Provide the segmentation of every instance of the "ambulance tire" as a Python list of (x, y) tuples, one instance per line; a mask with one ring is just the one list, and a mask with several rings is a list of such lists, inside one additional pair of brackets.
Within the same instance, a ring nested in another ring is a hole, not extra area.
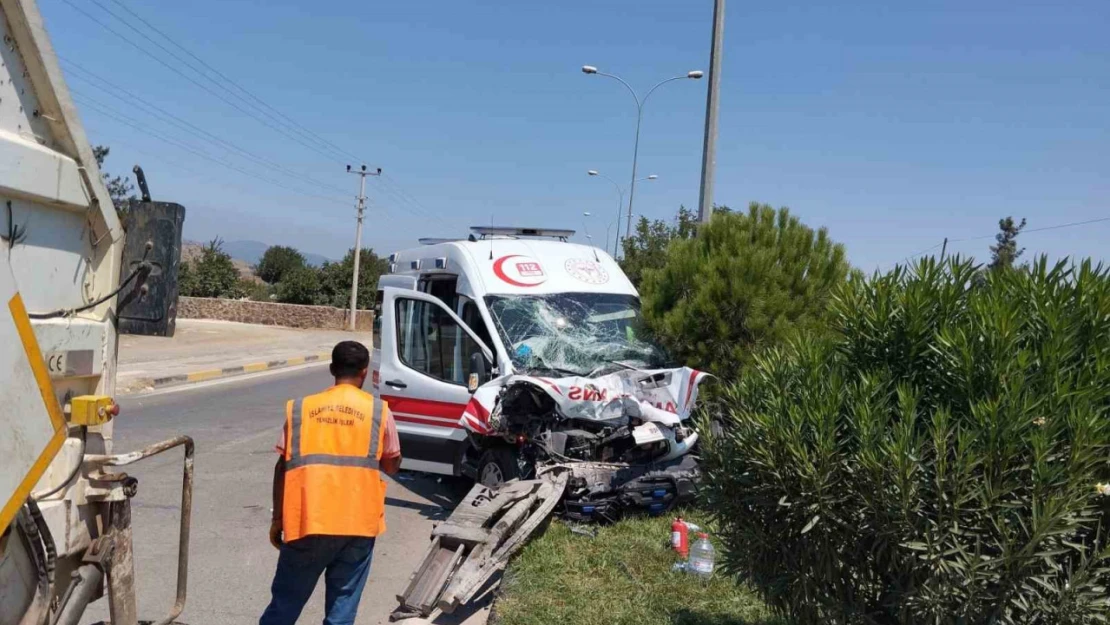
[(523, 478), (524, 474), (517, 451), (509, 447), (496, 447), (486, 451), (482, 456), (478, 465), (478, 482), (487, 487), (495, 488), (510, 480)]

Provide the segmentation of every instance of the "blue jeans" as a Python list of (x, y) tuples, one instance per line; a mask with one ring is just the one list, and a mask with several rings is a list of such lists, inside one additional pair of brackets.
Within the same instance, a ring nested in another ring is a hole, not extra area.
[(281, 547), (277, 568), (271, 590), (273, 598), (260, 619), (260, 625), (294, 625), (312, 594), (321, 574), (325, 573), (326, 592), (324, 625), (353, 625), (362, 593), (369, 573), (375, 539), (363, 537), (312, 535), (285, 544)]

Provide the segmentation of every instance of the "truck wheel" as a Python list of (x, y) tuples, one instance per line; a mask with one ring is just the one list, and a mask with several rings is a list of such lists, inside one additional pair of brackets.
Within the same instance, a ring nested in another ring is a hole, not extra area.
[(518, 455), (514, 450), (506, 448), (495, 448), (487, 451), (482, 456), (478, 466), (478, 483), (488, 487), (495, 488), (510, 480), (523, 478)]

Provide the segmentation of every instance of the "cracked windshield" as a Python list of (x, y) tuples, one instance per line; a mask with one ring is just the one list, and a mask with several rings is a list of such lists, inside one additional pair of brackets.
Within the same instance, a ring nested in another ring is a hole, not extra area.
[(525, 371), (545, 370), (564, 375), (595, 376), (621, 368), (658, 368), (668, 365), (668, 359), (663, 351), (643, 336), (641, 311), (638, 299), (631, 295), (587, 293), (560, 293), (551, 295), (487, 296), (486, 301), (499, 333), (509, 350), (515, 367)]

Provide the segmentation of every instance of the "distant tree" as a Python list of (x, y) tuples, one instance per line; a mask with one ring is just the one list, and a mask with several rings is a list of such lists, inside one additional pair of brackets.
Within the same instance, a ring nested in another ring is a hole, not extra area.
[[(320, 287), (317, 303), (345, 309), (350, 306), (351, 284), (353, 269), (353, 247), (347, 253), (341, 262), (325, 262), (319, 271)], [(378, 280), (380, 276), (388, 271), (388, 259), (377, 256), (372, 249), (363, 248), (360, 255), (360, 268), (358, 298), (358, 308), (363, 309), (371, 309), (376, 293)]]
[(179, 265), (178, 276), (178, 288), (180, 296), (194, 297), (198, 290), (196, 270), (193, 268), (191, 263), (183, 260)]
[(264, 302), (268, 302), (272, 301), (271, 296), (274, 290), (270, 285), (256, 280), (240, 278), (236, 287), (241, 296), (249, 299), (253, 301)]
[[(200, 257), (194, 260), (186, 272), (188, 281), (182, 281), (179, 274), (179, 283), (181, 283), (181, 294), (186, 296), (214, 298), (237, 298), (242, 296), (239, 286), (239, 274), (230, 256), (222, 250), (222, 240), (216, 237), (202, 249)], [(189, 290), (185, 290), (187, 285)]]
[(281, 282), (285, 274), (289, 271), (305, 267), (306, 265), (305, 257), (297, 249), (286, 246), (271, 246), (264, 253), (256, 268), (256, 274), (265, 282), (272, 285)]
[(1000, 231), (996, 236), (996, 245), (991, 246), (992, 260), (989, 266), (989, 270), (1010, 269), (1025, 250), (1017, 247), (1017, 238), (1026, 225), (1026, 219), (1022, 218), (1020, 223), (1015, 223), (1013, 217), (1009, 216), (999, 220), (999, 227)]
[(635, 235), (622, 241), (624, 255), (620, 262), (621, 268), (635, 286), (640, 287), (645, 269), (660, 267), (663, 263), (668, 245), (673, 240), (690, 238), (694, 235), (697, 222), (697, 214), (681, 205), (674, 221), (670, 223), (658, 219), (650, 222), (647, 218), (641, 216), (635, 227)]
[(320, 288), (321, 284), (319, 270), (306, 266), (292, 268), (285, 272), (275, 291), (277, 301), (283, 303), (308, 305), (317, 303), (320, 295)]
[(93, 147), (93, 154), (113, 204), (118, 212), (127, 211), (130, 201), (139, 199), (134, 193), (135, 187), (128, 177), (112, 176), (104, 170), (104, 162), (110, 152), (110, 147), (99, 145)]

